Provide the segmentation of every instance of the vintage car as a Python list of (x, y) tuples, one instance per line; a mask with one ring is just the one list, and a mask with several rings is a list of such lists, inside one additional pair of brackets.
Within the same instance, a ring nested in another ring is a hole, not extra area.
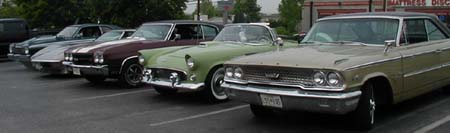
[(143, 70), (142, 66), (138, 63), (138, 50), (166, 47), (190, 45), (197, 45), (203, 41), (212, 40), (219, 32), (223, 26), (217, 24), (205, 22), (185, 20), (173, 20), (171, 21), (163, 21), (147, 23), (144, 24), (128, 39), (110, 42), (105, 43), (93, 46), (85, 47), (70, 51), (66, 51), (66, 61), (64, 64), (71, 66), (75, 75), (81, 75), (90, 82), (101, 82), (108, 78), (112, 78), (119, 79), (119, 82), (126, 87), (138, 87), (142, 85), (141, 81)]
[(72, 74), (71, 68), (63, 65), (62, 63), (64, 60), (64, 52), (69, 49), (81, 47), (85, 47), (103, 43), (118, 40), (124, 39), (132, 35), (136, 31), (133, 29), (128, 29), (124, 30), (113, 30), (106, 33), (102, 35), (98, 38), (93, 41), (84, 43), (84, 41), (79, 42), (73, 41), (68, 42), (57, 45), (52, 45), (45, 48), (41, 50), (34, 54), (31, 58), (32, 65), (35, 69), (45, 73), (56, 74)]
[(450, 84), (450, 32), (435, 16), (421, 13), (397, 12), (394, 13), (362, 13), (333, 16), (319, 19), (301, 43), (299, 47), (278, 51), (269, 52), (236, 58), (225, 63), (225, 83), (221, 86), (226, 88), (226, 92), (231, 99), (239, 100), (250, 104), (251, 110), (255, 116), (262, 116), (271, 115), (276, 109), (289, 110), (296, 110), (335, 114), (349, 114), (355, 122), (355, 126), (368, 131), (374, 124), (375, 109), (386, 105), (398, 103)]
[(5, 19), (0, 19), (0, 58), (7, 58), (8, 50), (10, 44), (13, 43), (21, 42), (27, 39), (29, 39), (30, 35), (30, 33), (27, 22), (25, 20), (17, 18), (3, 18)]
[(65, 28), (61, 31), (55, 36), (44, 36), (36, 37), (32, 38), (20, 43), (12, 44), (9, 47), (9, 51), (8, 58), (22, 63), (28, 68), (32, 68), (30, 57), (35, 53), (44, 48), (51, 45), (57, 45), (63, 43), (73, 43), (90, 42), (104, 33), (117, 29), (121, 28), (113, 25), (95, 24), (80, 24), (78, 25), (72, 25)]
[(224, 73), (222, 66), (224, 62), (232, 58), (240, 56), (247, 55), (290, 47), (294, 47), (299, 44), (294, 41), (280, 48), (283, 42), (269, 26), (261, 24), (230, 24), (225, 27), (213, 41), (208, 42), (204, 42), (197, 46), (191, 47), (176, 47), (160, 49), (146, 50), (140, 51), (140, 62), (146, 70), (143, 81), (153, 86), (156, 91), (162, 94), (176, 93), (178, 89), (182, 89), (194, 91), (201, 91), (206, 98), (212, 102), (227, 100), (227, 96), (219, 84), (223, 83)]

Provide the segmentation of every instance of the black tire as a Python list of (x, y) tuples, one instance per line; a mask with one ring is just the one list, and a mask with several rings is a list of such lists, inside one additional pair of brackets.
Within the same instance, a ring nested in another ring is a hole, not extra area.
[(106, 77), (100, 76), (84, 76), (85, 79), (92, 83), (101, 83), (105, 81), (106, 79)]
[(353, 119), (358, 128), (359, 129), (363, 131), (367, 131), (373, 128), (374, 123), (375, 119), (375, 108), (376, 106), (374, 89), (372, 83), (369, 82), (364, 85), (362, 89), (362, 94), (359, 101), (358, 106), (354, 112), (352, 112)]
[(120, 84), (125, 87), (130, 88), (135, 88), (140, 87), (144, 84), (142, 82), (143, 70), (143, 66), (137, 63), (138, 62), (130, 61), (132, 62), (127, 62), (122, 69), (119, 79)]
[(275, 114), (274, 110), (271, 109), (260, 105), (257, 105), (251, 104), (250, 107), (251, 110), (254, 115), (254, 116), (259, 117), (263, 117), (261, 118), (273, 116)]
[(212, 70), (214, 71), (210, 71), (210, 73), (207, 77), (206, 81), (205, 82), (205, 87), (202, 92), (204, 97), (210, 102), (214, 103), (228, 100), (228, 97), (225, 92), (225, 89), (220, 87), (220, 86), (224, 81), (224, 70), (223, 68), (220, 68), (216, 69)]
[(178, 90), (176, 89), (169, 88), (159, 87), (153, 87), (159, 94), (164, 95), (171, 95), (176, 94)]

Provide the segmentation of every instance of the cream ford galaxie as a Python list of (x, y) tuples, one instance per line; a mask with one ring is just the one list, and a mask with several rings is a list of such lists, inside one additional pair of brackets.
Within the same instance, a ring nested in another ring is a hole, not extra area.
[(436, 16), (418, 13), (399, 12), (395, 13), (364, 13), (333, 16), (319, 19), (302, 42), (299, 47), (236, 58), (225, 63), (225, 82), (222, 86), (226, 91), (229, 98), (249, 103), (254, 116), (262, 116), (271, 115), (275, 109), (292, 110), (298, 110), (334, 114), (350, 114), (359, 129), (368, 130), (373, 127), (376, 108), (384, 105), (395, 104), (450, 84), (450, 31), (439, 22)]

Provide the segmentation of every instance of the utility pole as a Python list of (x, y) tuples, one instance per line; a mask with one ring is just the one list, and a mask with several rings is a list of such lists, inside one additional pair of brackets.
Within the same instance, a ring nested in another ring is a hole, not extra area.
[(387, 0), (383, 0), (383, 8), (384, 12), (387, 12), (387, 3), (388, 5)]
[(373, 12), (373, 0), (369, 0), (369, 12)]
[(197, 21), (200, 21), (200, 0), (197, 0)]

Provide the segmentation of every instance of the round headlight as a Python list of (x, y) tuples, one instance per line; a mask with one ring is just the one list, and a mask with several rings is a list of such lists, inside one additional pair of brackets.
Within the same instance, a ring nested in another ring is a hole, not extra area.
[(13, 53), (14, 44), (10, 44), (9, 47), (9, 53)]
[(226, 77), (231, 78), (233, 78), (234, 73), (233, 75), (234, 71), (233, 68), (229, 67), (225, 69), (225, 73)]
[(95, 59), (94, 57), (94, 63), (98, 63), (99, 61), (100, 60), (96, 57)]
[(242, 79), (243, 75), (243, 70), (242, 69), (238, 67), (237, 69), (236, 67), (234, 74), (235, 78), (240, 79)]
[(195, 66), (194, 59), (188, 56), (187, 55), (186, 61), (186, 65), (187, 65), (189, 69), (193, 69)]
[(24, 48), (24, 53), (27, 54), (29, 54), (29, 48), (27, 47)]
[(64, 53), (64, 60), (66, 61), (70, 60), (68, 58), (68, 54), (66, 53)]
[(98, 63), (102, 64), (103, 62), (104, 64), (104, 60), (102, 55), (102, 58), (99, 59)]
[(139, 55), (138, 58), (139, 64), (144, 65), (145, 61), (145, 58), (141, 55)]
[(327, 81), (328, 85), (338, 87), (342, 85), (342, 80), (340, 76), (336, 73), (334, 72), (330, 72), (327, 76)]
[(325, 85), (325, 81), (326, 83), (325, 78), (325, 74), (322, 72), (316, 72), (315, 74), (314, 72), (313, 79), (315, 84), (320, 85)]
[(68, 55), (68, 60), (71, 61), (73, 61), (73, 55), (71, 54)]

